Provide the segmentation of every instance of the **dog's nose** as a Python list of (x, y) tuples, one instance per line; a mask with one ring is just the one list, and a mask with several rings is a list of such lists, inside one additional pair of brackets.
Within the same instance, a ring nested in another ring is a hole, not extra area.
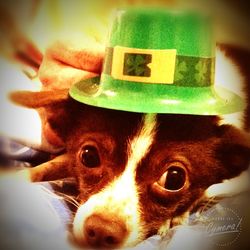
[(125, 239), (127, 235), (127, 231), (126, 226), (123, 221), (119, 219), (114, 216), (110, 219), (105, 217), (104, 215), (94, 214), (87, 218), (84, 225), (84, 234), (86, 241), (90, 246), (103, 248), (104, 247), (109, 248), (113, 248), (118, 246), (122, 244)]

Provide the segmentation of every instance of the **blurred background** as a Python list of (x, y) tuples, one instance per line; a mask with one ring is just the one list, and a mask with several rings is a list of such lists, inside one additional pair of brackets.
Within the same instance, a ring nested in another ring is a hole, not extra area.
[(0, 6), (0, 46), (1, 52), (6, 54), (19, 45), (24, 37), (31, 40), (39, 49), (43, 53), (45, 49), (53, 40), (62, 38), (75, 39), (85, 35), (101, 43), (105, 43), (105, 39), (110, 18), (114, 9), (121, 8), (126, 6), (143, 5), (161, 5), (174, 7), (189, 8), (201, 10), (209, 12), (213, 15), (216, 23), (216, 37), (217, 41), (226, 41), (232, 43), (239, 44), (250, 49), (249, 39), (250, 35), (248, 10), (250, 5), (249, 1), (239, 0), (236, 1), (232, 0), (90, 0), (74, 0), (70, 1), (64, 0), (55, 0), (51, 1), (47, 0), (12, 0), (8, 1), (1, 1)]
[[(161, 5), (169, 7), (175, 7), (196, 9), (202, 11), (209, 12), (214, 17), (215, 25), (215, 34), (217, 42), (228, 43), (236, 45), (244, 48), (250, 51), (250, 32), (249, 25), (250, 21), (249, 10), (250, 5), (249, 1), (238, 0), (154, 0), (51, 0), (11, 0), (7, 1), (0, 1), (0, 114), (1, 118), (0, 133), (5, 133), (5, 135), (15, 137), (24, 137), (32, 145), (38, 143), (36, 140), (39, 136), (41, 132), (39, 126), (37, 114), (32, 110), (26, 111), (23, 114), (23, 109), (14, 108), (5, 102), (6, 93), (13, 89), (29, 89), (36, 90), (40, 88), (40, 83), (37, 74), (40, 65), (46, 48), (52, 43), (57, 40), (67, 40), (88, 45), (97, 43), (104, 47), (108, 31), (109, 24), (113, 14), (114, 10), (128, 6), (143, 5)], [(248, 211), (249, 203), (248, 199), (240, 214), (243, 214), (241, 238), (233, 245), (229, 246), (223, 249), (247, 249), (249, 242), (250, 215)], [(4, 117), (6, 110), (13, 115)], [(31, 124), (35, 129), (30, 129)]]

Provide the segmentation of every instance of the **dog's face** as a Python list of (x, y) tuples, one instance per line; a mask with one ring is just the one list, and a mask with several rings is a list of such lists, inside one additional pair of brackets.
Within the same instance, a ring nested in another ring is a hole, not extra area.
[(122, 247), (134, 245), (147, 237), (167, 229), (170, 225), (173, 218), (180, 216), (189, 211), (194, 203), (201, 197), (209, 186), (236, 175), (246, 168), (249, 161), (248, 149), (244, 145), (243, 138), (238, 131), (231, 127), (225, 126), (217, 126), (217, 117), (209, 117), (182, 115), (157, 115), (149, 114), (143, 115), (117, 111), (106, 110), (84, 106), (81, 115), (74, 118), (74, 125), (67, 139), (66, 147), (72, 156), (71, 166), (79, 183), (81, 205), (77, 211), (73, 225), (73, 231), (77, 241), (82, 244), (94, 247)]
[[(79, 206), (73, 222), (73, 233), (77, 242), (83, 246), (111, 248), (133, 246), (153, 234), (165, 232), (170, 227), (174, 219), (182, 216), (190, 211), (195, 203), (203, 196), (206, 189), (211, 185), (236, 176), (248, 167), (250, 160), (250, 151), (247, 139), (244, 134), (234, 127), (226, 125), (218, 125), (218, 117), (212, 116), (139, 114), (91, 107), (66, 98), (57, 98), (55, 94), (50, 93), (50, 100), (43, 104), (44, 97), (49, 94), (40, 92), (40, 98), (33, 98), (36, 107), (44, 106), (47, 115), (45, 120), (65, 144), (65, 150), (69, 159), (66, 164), (69, 172), (76, 178), (79, 188)], [(26, 102), (30, 98), (25, 98)]]

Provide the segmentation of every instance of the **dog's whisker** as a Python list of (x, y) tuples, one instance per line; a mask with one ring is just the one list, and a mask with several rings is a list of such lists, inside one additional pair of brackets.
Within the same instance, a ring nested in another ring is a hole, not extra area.
[(65, 194), (66, 193), (57, 192), (55, 193), (59, 195), (61, 199), (63, 199), (67, 202), (74, 206), (74, 207), (79, 208), (80, 204), (79, 203), (73, 196)]
[(48, 196), (52, 198), (60, 199), (64, 199), (60, 196), (58, 195), (57, 194), (46, 187), (41, 185), (39, 185), (39, 188)]

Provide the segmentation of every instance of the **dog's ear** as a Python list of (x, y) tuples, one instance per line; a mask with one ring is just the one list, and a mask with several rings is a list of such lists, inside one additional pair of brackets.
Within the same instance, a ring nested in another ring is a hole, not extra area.
[(71, 113), (69, 110), (68, 112), (70, 100), (68, 93), (68, 89), (60, 89), (62, 90), (50, 91), (43, 91), (39, 92), (23, 91), (12, 92), (9, 97), (15, 103), (24, 107), (37, 109), (41, 119), (42, 132), (41, 137), (42, 144), (41, 147), (44, 150), (51, 152), (55, 152), (59, 151), (63, 149), (65, 145), (64, 136), (65, 132), (70, 125), (70, 119), (69, 117)]
[(219, 137), (222, 139), (216, 151), (217, 158), (221, 162), (224, 167), (223, 171), (221, 171), (222, 177), (224, 179), (229, 179), (238, 176), (242, 172), (247, 169), (250, 165), (250, 135), (230, 125), (223, 125), (219, 127), (218, 132)]
[(39, 108), (62, 102), (68, 99), (68, 89), (60, 89), (62, 90), (50, 91), (33, 92), (31, 91), (19, 91), (10, 93), (9, 98), (15, 103), (22, 106), (29, 108)]

